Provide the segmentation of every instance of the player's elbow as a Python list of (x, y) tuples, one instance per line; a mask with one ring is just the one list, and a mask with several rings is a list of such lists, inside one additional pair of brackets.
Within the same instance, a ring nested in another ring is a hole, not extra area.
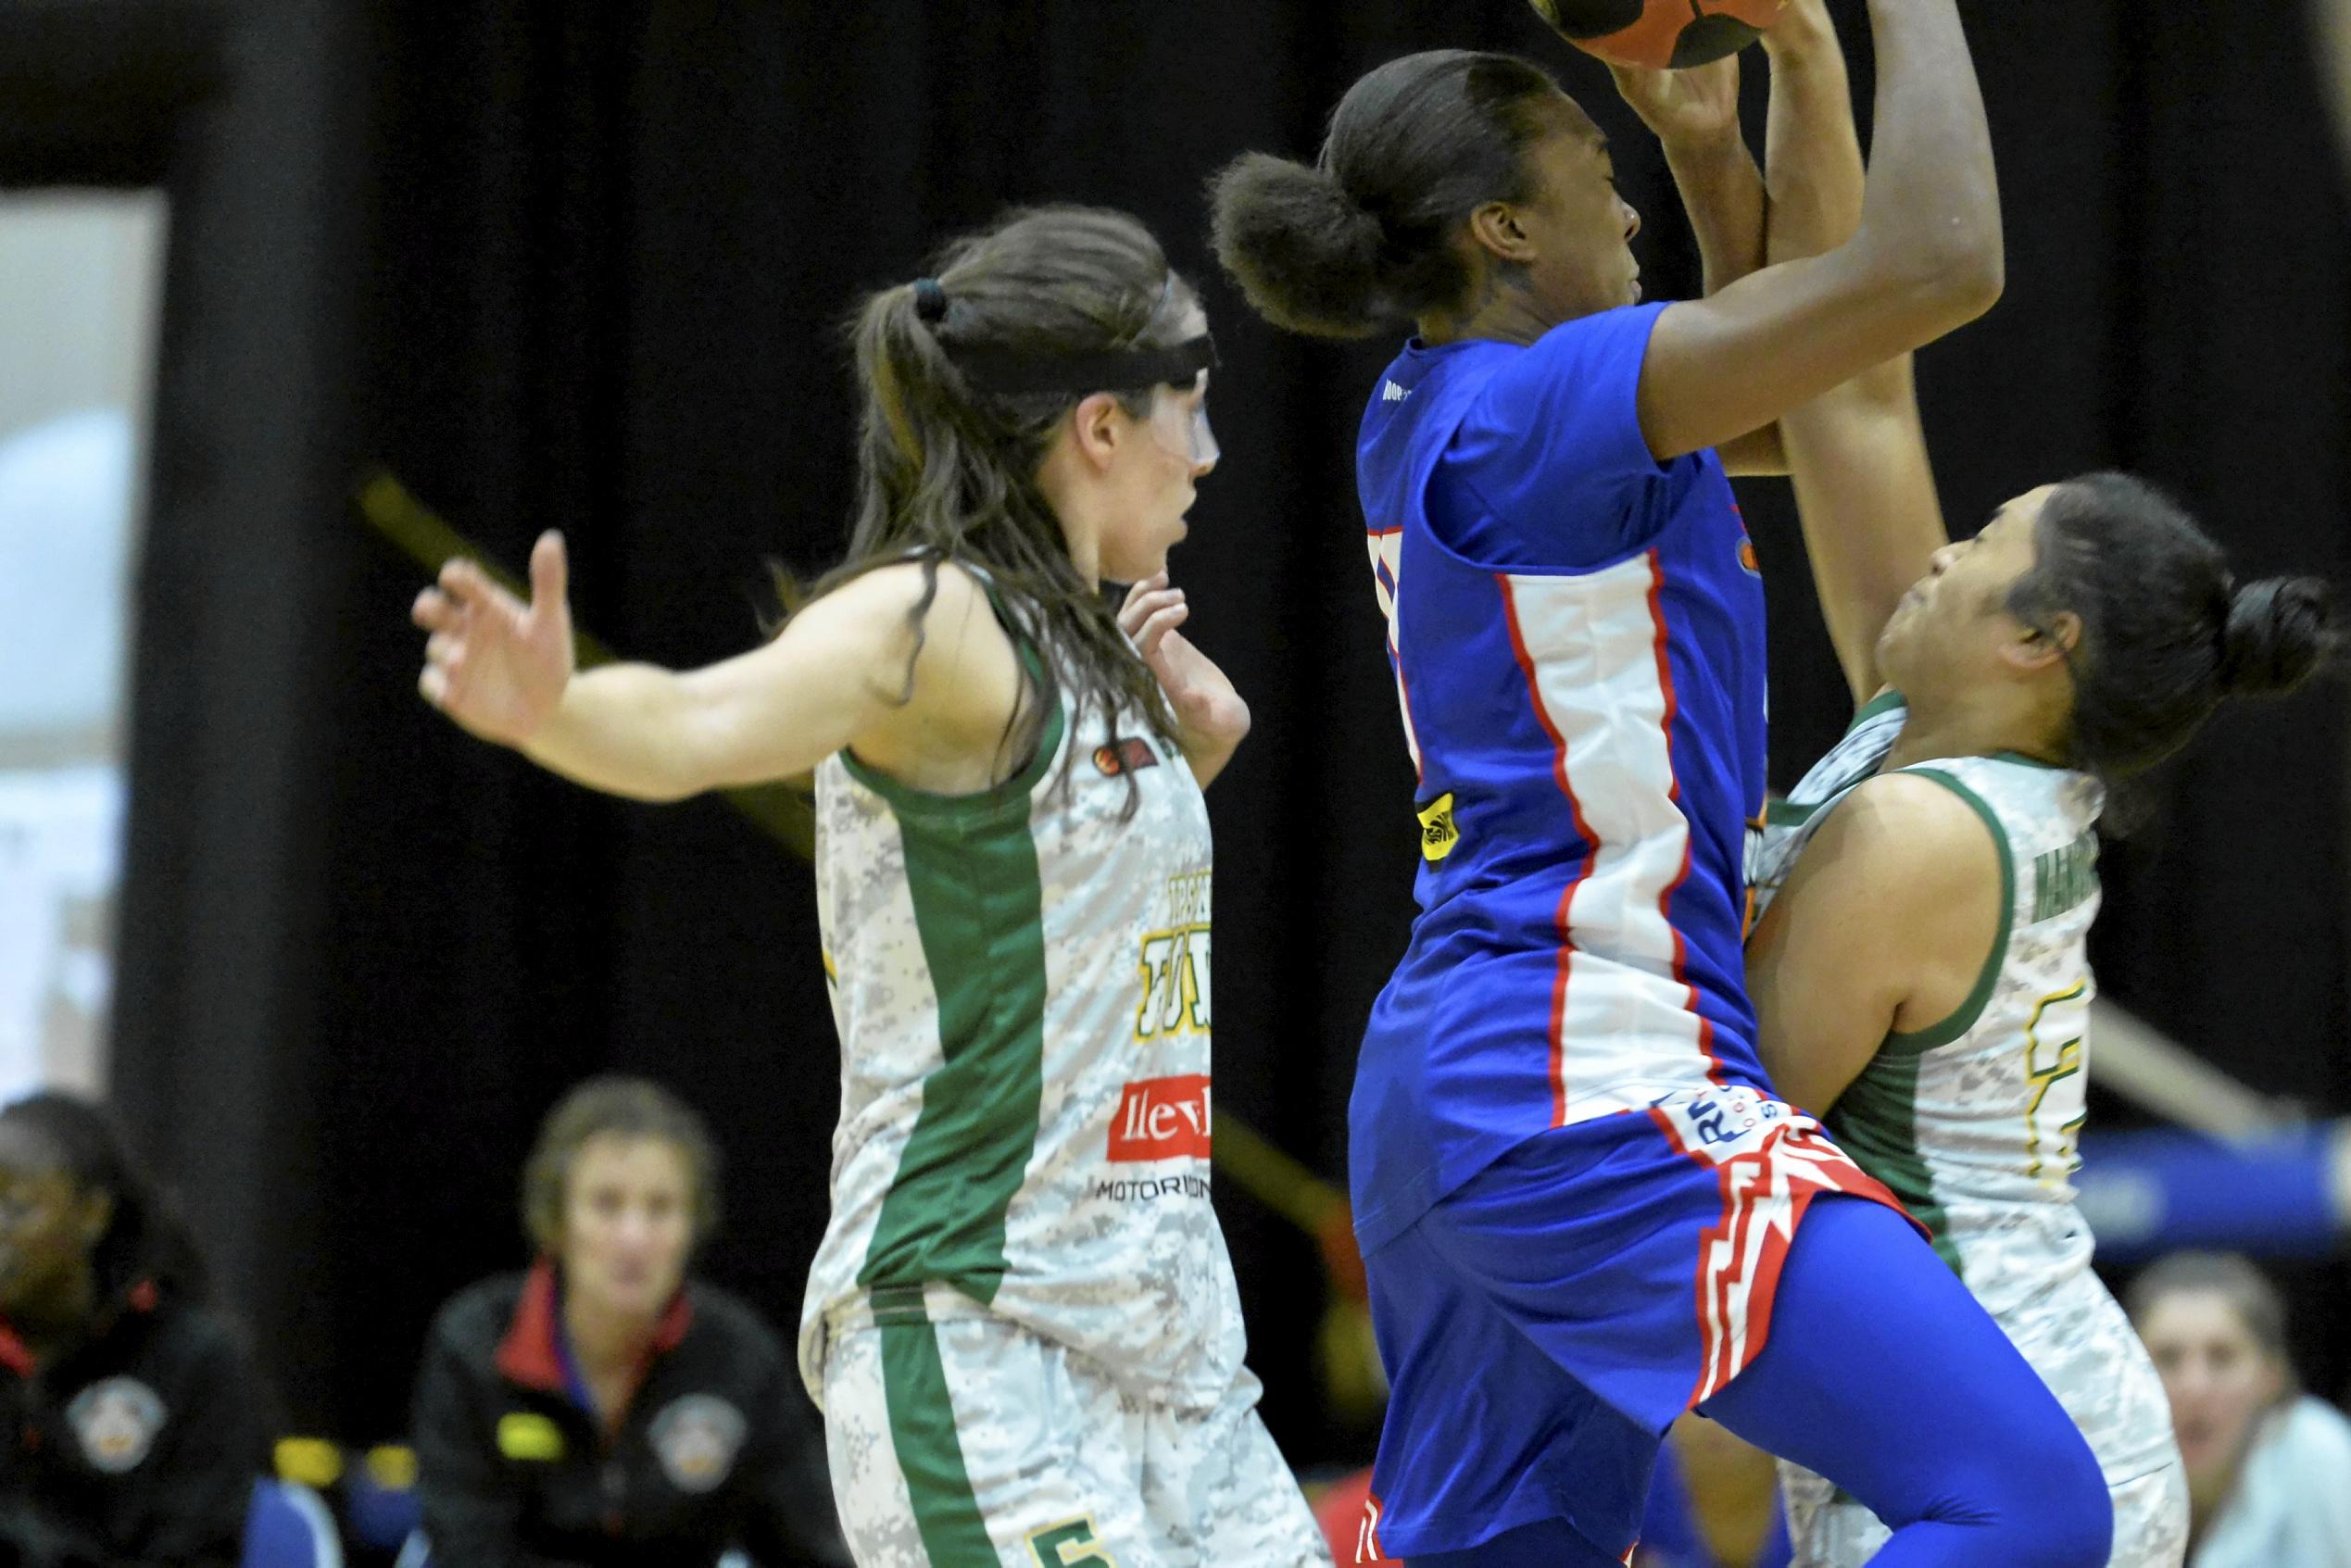
[(2005, 293), (2005, 257), (1996, 231), (1989, 242), (1954, 245), (1952, 254), (1942, 258), (1932, 289), (1938, 304), (1953, 317), (1952, 327), (1961, 326), (1990, 312)]
[(2005, 244), (1996, 213), (1988, 220), (1947, 218), (1894, 249), (1889, 264), (1896, 287), (1928, 341), (1981, 317), (1996, 304), (2005, 291)]

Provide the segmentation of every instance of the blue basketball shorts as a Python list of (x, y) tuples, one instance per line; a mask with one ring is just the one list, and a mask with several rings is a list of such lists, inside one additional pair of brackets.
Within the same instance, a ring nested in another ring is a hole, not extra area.
[(1901, 1210), (1890, 1192), (1853, 1163), (1808, 1116), (1746, 1087), (1663, 1099), (1646, 1113), (1621, 1113), (1535, 1134), (1365, 1256), (1377, 1337), (1393, 1389), (1375, 1470), (1365, 1541), (1386, 1556), (1461, 1550), (1536, 1521), (1565, 1521), (1607, 1561), (1622, 1559), (1635, 1542), (1659, 1442), (1673, 1420), (1723, 1389), (1764, 1348), (1787, 1248), (1814, 1198), (1842, 1194)]

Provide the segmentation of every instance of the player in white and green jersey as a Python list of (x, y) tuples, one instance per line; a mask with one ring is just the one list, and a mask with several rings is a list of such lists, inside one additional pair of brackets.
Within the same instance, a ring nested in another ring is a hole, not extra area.
[[(1888, 1034), (1825, 1117), (1841, 1148), (1895, 1191), (2080, 1425), (2106, 1477), (2115, 1509), (2114, 1563), (2177, 1564), (2186, 1541), (2186, 1492), (2162, 1386), (2122, 1311), (2090, 1268), (2093, 1241), (2072, 1201), (2078, 1135), (2085, 1115), (2088, 1008), (2094, 990), (2085, 942), (2099, 904), (2096, 820), (2105, 791), (2092, 775), (2018, 756), (1963, 756), (1916, 762), (1893, 775), (1881, 771), (1909, 713), (1891, 692), (1867, 706), (1849, 734), (1773, 812), (1754, 884), (1762, 928), (1756, 968), (1786, 950), (1780, 927), (1768, 918), (1776, 892), (1848, 792), (1867, 780), (1912, 779), (1945, 792), (1980, 824), (1997, 871), (1996, 930), (1972, 985), (1954, 1010), (1923, 1029)], [(1842, 1567), (1867, 1562), (1889, 1537), (1869, 1511), (1808, 1470), (1781, 1467), (1799, 1562)], [(1807, 1067), (1766, 1055), (1783, 1094), (1816, 1093)]]
[[(2097, 823), (2109, 789), (2184, 745), (2223, 696), (2288, 690), (2329, 654), (2336, 636), (2327, 585), (2307, 578), (2236, 585), (2219, 547), (2167, 496), (2130, 476), (2093, 473), (2012, 499), (1973, 540), (1947, 544), (1905, 364), (1893, 364), (1792, 419), (1785, 427), (1824, 612), (1861, 709), (1849, 734), (1770, 814), (1754, 848), (1749, 976), (1765, 1065), (1786, 1099), (1822, 1117), (1843, 1149), (1898, 1194), (2082, 1429), (2109, 1483), (2115, 1568), (2177, 1568), (2187, 1544), (2187, 1491), (2161, 1384), (2121, 1311), (2091, 1271), (2092, 1238), (2072, 1201), (2090, 1055), (2088, 933), (2098, 909)], [(1782, 1464), (1798, 1564), (1859, 1568), (1888, 1538), (1867, 1507), (1805, 1470)]]
[[(1948, 542), (1906, 358), (1888, 363), (1779, 422), (1822, 612), (1859, 713), (1850, 731), (1751, 839), (1749, 977), (1764, 1064), (1783, 1098), (1823, 1118), (1843, 1149), (1900, 1196), (2082, 1430), (2110, 1487), (2114, 1568), (2178, 1568), (2186, 1540), (2185, 1487), (2162, 1389), (2123, 1315), (2090, 1270), (2091, 1243), (2071, 1190), (2089, 1055), (2087, 933), (2098, 909), (2096, 823), (2110, 788), (2184, 744), (2223, 695), (2286, 690), (2309, 672), (2335, 641), (2327, 586), (2308, 579), (2235, 585), (2219, 549), (2167, 497), (2127, 475), (2093, 474), (2015, 498), (1971, 541)], [(1804, 180), (1772, 191), (1771, 244), (1826, 248), (1860, 220), (1862, 169), (1843, 94), (1787, 94), (1797, 113), (1842, 119), (1843, 157), (1814, 159)], [(1866, 1504), (1783, 1462), (1796, 1562), (1804, 1568), (1858, 1568), (1888, 1540)]]
[[(863, 416), (859, 518), (846, 565), (760, 650), (689, 673), (628, 664), (573, 673), (560, 540), (539, 541), (527, 606), (459, 562), (419, 599), (415, 618), (432, 633), (421, 689), (459, 722), (587, 785), (650, 800), (815, 772), (819, 909), (843, 1054), (831, 1224), (811, 1278), (800, 1343), (804, 1376), (824, 1411), (836, 1499), (862, 1568), (1025, 1568), (1094, 1562), (1133, 1568), (1323, 1568), (1322, 1537), (1257, 1415), (1230, 1265), (1209, 1200), (1212, 850), (1202, 792), (1248, 729), (1248, 709), (1219, 670), (1176, 631), (1188, 612), (1164, 565), (1216, 451), (1203, 408), (1213, 349), (1197, 297), (1135, 220), (1102, 208), (1021, 211), (945, 250), (933, 276), (869, 297), (855, 330)], [(1113, 612), (1101, 581), (1135, 584)]]

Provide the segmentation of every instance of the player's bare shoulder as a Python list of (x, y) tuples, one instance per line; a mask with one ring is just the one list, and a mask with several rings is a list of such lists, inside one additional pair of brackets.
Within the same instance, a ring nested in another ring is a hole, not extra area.
[(866, 655), (872, 684), (894, 703), (918, 710), (987, 701), (1010, 690), (1019, 676), (1013, 646), (976, 574), (956, 563), (906, 560), (865, 571), (805, 607), (795, 619), (795, 627), (805, 621), (811, 632), (852, 640)]
[(1885, 892), (1905, 894), (1905, 901), (1927, 899), (1997, 880), (2000, 862), (1993, 828), (1961, 793), (1927, 772), (1898, 771), (1877, 775), (1857, 785), (1824, 825), (1813, 851), (1854, 857), (1873, 884), (1882, 878)]

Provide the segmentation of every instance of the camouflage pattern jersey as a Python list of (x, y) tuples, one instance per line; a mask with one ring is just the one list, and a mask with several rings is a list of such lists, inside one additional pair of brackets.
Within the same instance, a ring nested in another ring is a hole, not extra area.
[[(2161, 1382), (2120, 1309), (2090, 1268), (2093, 1239), (2073, 1204), (2079, 1134), (2086, 1114), (2089, 1008), (2095, 990), (2085, 943), (2099, 907), (2097, 820), (2104, 794), (2093, 777), (2011, 754), (1939, 759), (1905, 769), (1948, 787), (1981, 819), (1997, 848), (2005, 901), (1999, 934), (1972, 994), (1953, 1017), (1922, 1033), (1892, 1035), (1824, 1120), (1840, 1145), (1931, 1229), (1938, 1251), (1984, 1304), (2079, 1424), (2099, 1461), (2118, 1506), (2115, 1564), (2178, 1564), (2187, 1531), (2184, 1484)], [(1813, 833), (1847, 792), (1880, 771), (1908, 716), (1899, 695), (1888, 692), (1865, 707), (1845, 736), (1782, 802), (1774, 802), (1750, 853), (1754, 908), (1760, 917)], [(1782, 1465), (1800, 1563), (1860, 1564), (1887, 1538), (1881, 1525), (1817, 1475)]]

